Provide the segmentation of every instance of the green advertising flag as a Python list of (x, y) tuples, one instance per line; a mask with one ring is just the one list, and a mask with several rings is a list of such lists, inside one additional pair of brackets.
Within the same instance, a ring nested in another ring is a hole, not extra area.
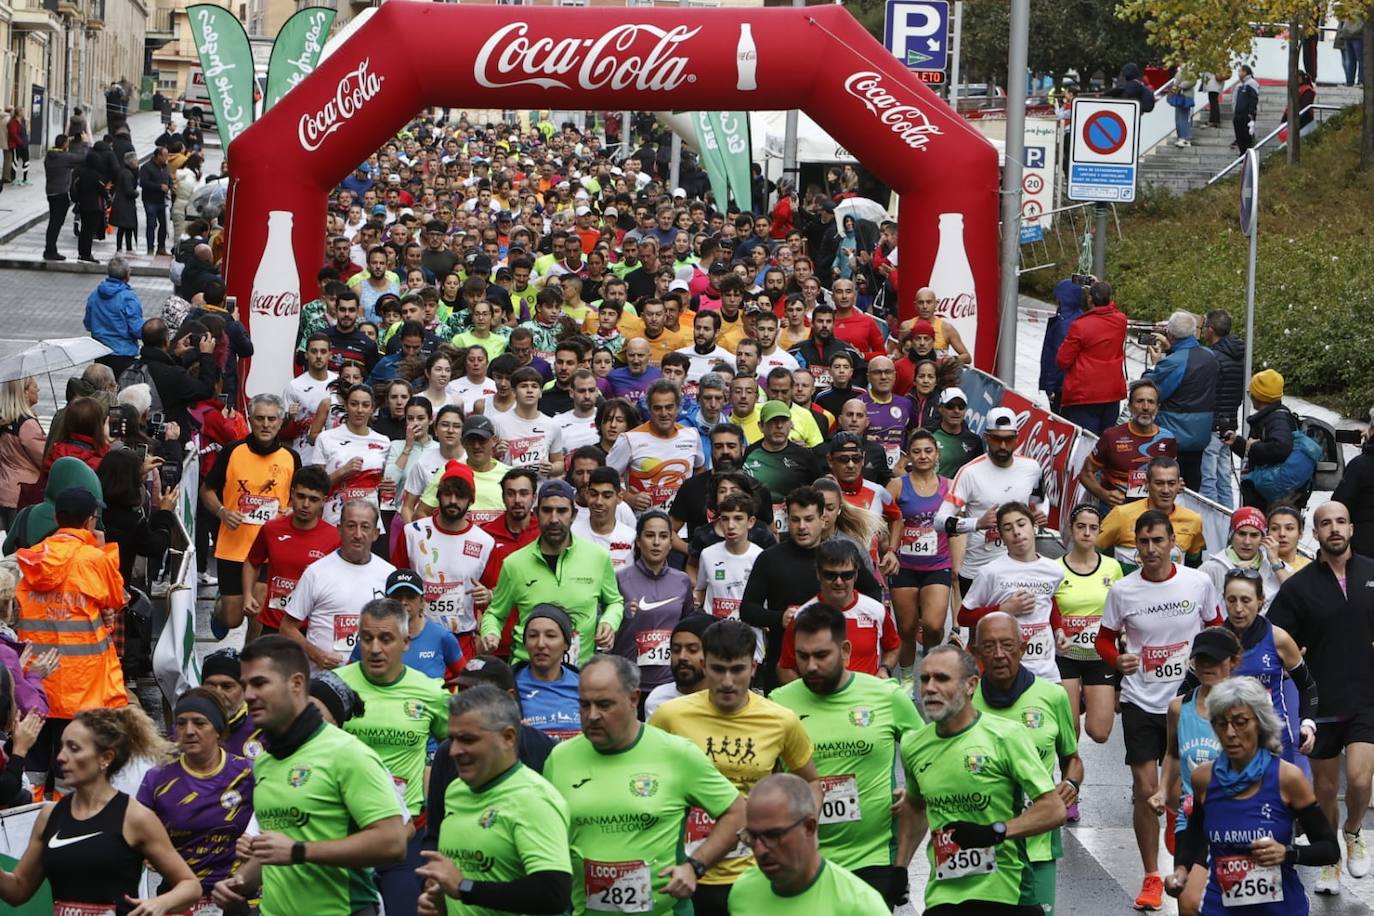
[(742, 211), (752, 210), (751, 151), (748, 112), (713, 112), (712, 116), (723, 159), (730, 193)]
[(720, 137), (712, 112), (693, 112), (690, 116), (696, 129), (698, 150), (719, 210), (724, 211), (728, 202), (728, 181), (726, 169), (726, 159), (721, 146)]
[(299, 11), (287, 20), (276, 38), (271, 52), (263, 111), (267, 111), (283, 96), (313, 71), (319, 62), (325, 42), (337, 12), (327, 7), (309, 7)]
[(228, 9), (214, 4), (196, 4), (188, 8), (188, 18), (223, 147), (227, 150), (230, 143), (252, 123), (254, 114), (254, 63), (248, 38), (241, 23)]

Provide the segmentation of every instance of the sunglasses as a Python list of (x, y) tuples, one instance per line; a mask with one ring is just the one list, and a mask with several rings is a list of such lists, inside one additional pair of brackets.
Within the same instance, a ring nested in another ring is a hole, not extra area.
[(836, 462), (844, 464), (861, 464), (864, 456), (851, 453), (844, 454), (832, 454), (832, 457)]
[(1259, 570), (1248, 568), (1231, 568), (1225, 574), (1224, 579), (1228, 581), (1234, 579), (1261, 580), (1262, 576)]
[(850, 581), (856, 579), (858, 570), (854, 569), (847, 570), (819, 570), (818, 573), (819, 578), (826, 581)]

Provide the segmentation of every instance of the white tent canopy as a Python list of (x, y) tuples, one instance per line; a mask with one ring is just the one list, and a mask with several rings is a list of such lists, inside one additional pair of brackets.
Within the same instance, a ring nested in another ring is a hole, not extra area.
[[(856, 162), (855, 158), (817, 124), (803, 112), (798, 112), (798, 163), (833, 163)], [(783, 159), (786, 111), (755, 111), (750, 113), (751, 157), (753, 161), (766, 164), (767, 159)], [(683, 112), (657, 112), (656, 116), (672, 130), (681, 136), (688, 147), (696, 150), (696, 133), (691, 121)]]

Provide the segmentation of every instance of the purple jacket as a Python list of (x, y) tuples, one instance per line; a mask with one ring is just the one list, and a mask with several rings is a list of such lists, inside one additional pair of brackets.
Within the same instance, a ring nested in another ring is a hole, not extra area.
[(0, 634), (0, 661), (9, 671), (14, 683), (15, 697), (20, 716), (35, 710), (44, 717), (48, 712), (48, 703), (43, 686), (43, 679), (31, 673), (26, 673), (21, 669), (19, 648), (22, 644)]
[(691, 582), (684, 572), (668, 567), (658, 577), (651, 573), (638, 558), (617, 573), (619, 589), (625, 602), (625, 617), (611, 652), (638, 663), (641, 676), (641, 688), (646, 691), (672, 680), (669, 659), (669, 643), (672, 630), (681, 618), (693, 612), (693, 595)]

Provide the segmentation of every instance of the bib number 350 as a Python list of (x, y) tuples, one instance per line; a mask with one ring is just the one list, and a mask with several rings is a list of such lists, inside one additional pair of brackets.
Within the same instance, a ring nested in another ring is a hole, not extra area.
[(995, 848), (991, 846), (965, 849), (959, 847), (953, 838), (953, 831), (941, 830), (934, 833), (932, 840), (934, 846), (936, 862), (935, 874), (938, 881), (977, 875), (987, 875), (996, 871), (997, 867)]
[(587, 909), (592, 911), (618, 913), (641, 913), (651, 911), (653, 902), (648, 863), (643, 861), (607, 862), (584, 860), (584, 883)]

